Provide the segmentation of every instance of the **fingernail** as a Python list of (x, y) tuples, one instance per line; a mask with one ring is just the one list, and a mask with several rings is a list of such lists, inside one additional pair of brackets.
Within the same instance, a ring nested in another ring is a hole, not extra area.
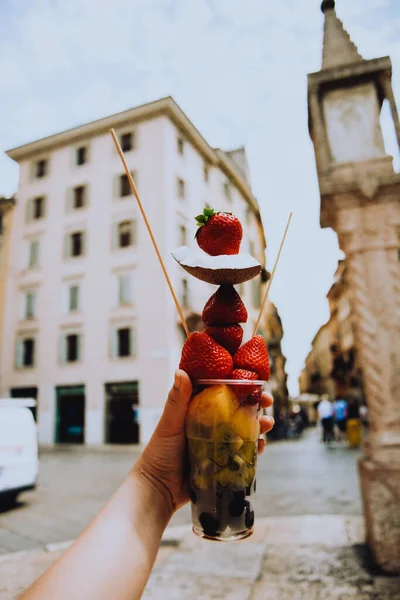
[(181, 384), (181, 380), (180, 375), (178, 371), (175, 371), (174, 380), (174, 388), (178, 390)]

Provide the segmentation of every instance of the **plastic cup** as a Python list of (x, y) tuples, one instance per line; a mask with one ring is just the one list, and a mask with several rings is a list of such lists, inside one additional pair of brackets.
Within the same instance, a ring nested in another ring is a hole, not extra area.
[(194, 385), (186, 422), (186, 433), (189, 461), (189, 486), (191, 503), (193, 532), (201, 537), (222, 541), (233, 541), (245, 538), (252, 534), (255, 516), (253, 502), (256, 485), (256, 469), (258, 442), (260, 431), (259, 419), (261, 395), (265, 385), (265, 381), (237, 380), (199, 380)]

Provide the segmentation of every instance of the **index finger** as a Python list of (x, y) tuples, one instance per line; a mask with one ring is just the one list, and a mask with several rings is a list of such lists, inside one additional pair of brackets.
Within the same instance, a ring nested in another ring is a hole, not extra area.
[(267, 392), (263, 392), (263, 393), (261, 397), (261, 406), (264, 408), (268, 408), (268, 407), (272, 406), (274, 400), (272, 395), (271, 394)]

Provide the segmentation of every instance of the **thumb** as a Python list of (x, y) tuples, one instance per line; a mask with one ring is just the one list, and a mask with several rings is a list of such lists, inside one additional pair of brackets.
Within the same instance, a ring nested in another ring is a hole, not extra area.
[(189, 377), (185, 371), (181, 370), (177, 370), (175, 373), (174, 383), (169, 393), (162, 417), (160, 423), (160, 425), (168, 435), (173, 435), (180, 432), (183, 429), (187, 411), (188, 404), (191, 397), (192, 387)]

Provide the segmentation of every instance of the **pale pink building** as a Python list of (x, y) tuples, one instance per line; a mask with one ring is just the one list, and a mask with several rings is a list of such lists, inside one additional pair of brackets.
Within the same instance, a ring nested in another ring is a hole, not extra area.
[[(177, 314), (109, 132), (111, 126), (116, 129), (168, 269), (187, 315), (194, 320), (215, 288), (191, 278), (172, 259), (169, 252), (181, 244), (194, 244), (195, 217), (207, 204), (219, 210), (232, 211), (240, 217), (246, 230), (242, 251), (251, 253), (263, 263), (265, 244), (257, 202), (252, 195), (244, 149), (229, 154), (211, 148), (172, 98), (166, 98), (9, 150), (8, 155), (20, 164), (20, 177), (11, 233), (0, 368), (0, 396), (35, 396), (38, 401), (39, 438), (42, 443), (71, 442), (91, 444), (147, 441), (158, 419), (179, 358), (183, 339)], [(251, 316), (244, 335), (249, 336), (258, 312), (261, 278), (243, 285), (242, 294)]]

